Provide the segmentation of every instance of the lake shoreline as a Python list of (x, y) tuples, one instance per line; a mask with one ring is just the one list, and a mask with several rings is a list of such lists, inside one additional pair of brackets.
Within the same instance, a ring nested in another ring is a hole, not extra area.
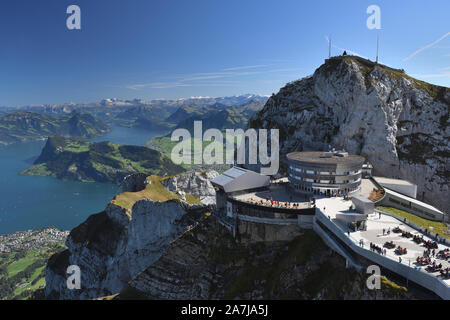
[[(107, 182), (86, 182), (63, 180), (46, 176), (26, 176), (17, 174), (31, 166), (27, 160), (39, 155), (44, 145), (46, 140), (38, 140), (36, 141), (20, 142), (0, 147), (0, 235), (49, 227), (53, 227), (63, 230), (70, 230), (84, 221), (88, 216), (102, 211), (106, 206), (120, 191), (119, 185)], [(105, 136), (88, 139), (95, 142), (108, 141), (124, 144), (144, 145), (151, 137), (163, 134), (159, 132), (153, 132), (142, 130), (112, 126), (110, 131)]]

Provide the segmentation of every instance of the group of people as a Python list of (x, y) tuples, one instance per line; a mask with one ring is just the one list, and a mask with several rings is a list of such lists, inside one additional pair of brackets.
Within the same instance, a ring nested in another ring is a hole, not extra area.
[[(270, 191), (263, 196), (268, 198), (266, 199), (256, 198), (256, 199), (252, 197), (244, 199), (243, 201), (254, 204), (259, 205), (277, 208), (298, 209), (300, 209), (301, 202), (292, 202), (292, 196), (290, 196), (290, 201), (281, 201), (273, 200)], [(316, 208), (316, 199), (314, 198), (309, 198), (309, 208), (310, 207)], [(305, 197), (305, 202), (308, 202), (308, 200), (306, 196)]]
[(411, 238), (413, 237), (413, 234), (412, 233), (407, 231), (403, 231), (401, 235), (402, 237)]
[(447, 260), (446, 261), (450, 260), (450, 249), (446, 248), (448, 249), (444, 249), (440, 251), (436, 254), (437, 257), (443, 260)]
[(412, 239), (415, 243), (420, 244), (425, 242), (424, 237), (423, 239), (423, 235), (421, 236), (417, 235), (413, 235), (413, 239)]
[(431, 241), (429, 240), (424, 242), (424, 246), (428, 249), (437, 249), (438, 247), (438, 246), (437, 242)]
[[(440, 271), (440, 275), (446, 279), (450, 279), (450, 267), (443, 268), (442, 263), (439, 263), (432, 259), (433, 257), (446, 261), (450, 261), (450, 249), (448, 248), (441, 250), (437, 253), (438, 245), (437, 241), (425, 240), (423, 235), (415, 235), (408, 231), (404, 231), (398, 226), (391, 231), (395, 233), (401, 233), (401, 236), (405, 238), (411, 238), (417, 244), (423, 244), (426, 249), (423, 253), (423, 257), (417, 257), (416, 262), (418, 265), (425, 266), (427, 271), (431, 273)], [(370, 243), (370, 250), (378, 253), (382, 255), (386, 255), (386, 249), (382, 249), (374, 243)], [(401, 264), (401, 256), (407, 254), (407, 249), (398, 245), (394, 252), (399, 256), (399, 261)], [(390, 249), (396, 248), (393, 241), (388, 241), (384, 243), (383, 247)], [(383, 229), (383, 235), (390, 233), (390, 229)]]
[(424, 257), (417, 257), (416, 260), (417, 263), (423, 266), (431, 264), (431, 258), (426, 256), (422, 256)]
[(395, 251), (396, 254), (398, 255), (402, 255), (407, 254), (407, 249), (405, 248), (401, 248), (403, 247), (398, 246)]
[(420, 265), (427, 266), (426, 270), (431, 273), (440, 271), (440, 274), (446, 279), (450, 277), (449, 272), (450, 268), (443, 268), (442, 263), (437, 264), (436, 260), (432, 260), (432, 256), (440, 259), (447, 260), (450, 258), (450, 249), (443, 249), (438, 252), (434, 249), (427, 248), (429, 249), (424, 250), (422, 257), (417, 257), (416, 262)]
[(255, 200), (252, 198), (250, 198), (248, 202), (266, 206), (281, 208), (291, 208), (295, 209), (299, 208), (300, 204), (298, 203), (291, 203), (287, 201), (283, 202), (274, 200), (272, 199), (268, 200), (264, 200), (260, 199), (259, 201)]
[(428, 265), (426, 269), (429, 272), (434, 272), (441, 271), (442, 267), (442, 264), (441, 263), (437, 264), (436, 261), (433, 261), (432, 264)]
[(399, 233), (403, 232), (398, 225), (397, 227), (392, 230), (394, 233)]
[(371, 242), (370, 245), (370, 250), (373, 251), (377, 252), (377, 253), (382, 255), (386, 255), (386, 249), (383, 249), (375, 244)]
[(441, 276), (445, 278), (446, 279), (450, 278), (450, 267), (448, 267), (442, 270), (440, 270), (440, 272)]
[(389, 248), (387, 249), (391, 249), (395, 248), (395, 243), (394, 245), (393, 241), (389, 241), (391, 242), (385, 242), (384, 247)]

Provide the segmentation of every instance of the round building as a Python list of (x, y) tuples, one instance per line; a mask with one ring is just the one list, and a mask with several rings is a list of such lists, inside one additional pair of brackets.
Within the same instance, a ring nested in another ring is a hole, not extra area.
[(310, 152), (294, 152), (287, 155), (289, 167), (289, 179), (290, 187), (296, 192), (309, 194), (342, 195), (357, 192), (361, 189), (361, 179), (362, 167), (365, 161), (364, 157), (356, 155), (351, 155), (346, 152), (340, 151), (321, 152), (314, 151)]

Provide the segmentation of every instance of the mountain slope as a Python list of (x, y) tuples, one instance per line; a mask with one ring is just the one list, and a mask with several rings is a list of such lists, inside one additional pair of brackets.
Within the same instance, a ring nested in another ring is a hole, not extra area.
[(120, 183), (124, 177), (130, 174), (139, 172), (149, 174), (171, 175), (183, 172), (185, 170), (180, 166), (176, 165), (167, 157), (157, 151), (146, 147), (122, 145), (118, 145), (107, 141), (96, 143), (92, 143), (86, 140), (73, 138), (72, 139), (55, 136), (49, 138), (40, 155), (31, 167), (20, 174), (53, 176), (62, 179), (84, 181), (115, 182)]
[(436, 86), (411, 78), (400, 70), (393, 69), (356, 57), (334, 57), (318, 68), (312, 76), (289, 83), (269, 99), (263, 109), (251, 118), (249, 125), (255, 128), (278, 128), (280, 132), (280, 146), (282, 155), (279, 160), (284, 160), (283, 155), (291, 151), (312, 150), (326, 150), (330, 147), (343, 148), (352, 153), (364, 155), (373, 165), (375, 175), (407, 179), (418, 185), (418, 197), (446, 211), (448, 207), (450, 170), (449, 164), (450, 150), (450, 128), (449, 124), (450, 88)]
[(6, 115), (0, 118), (0, 144), (8, 144), (21, 141), (38, 140), (53, 135), (74, 136), (90, 138), (103, 135), (110, 129), (107, 125), (88, 114), (80, 114), (75, 112), (56, 118), (49, 116), (32, 112), (15, 112)]
[[(165, 190), (161, 183), (165, 178), (137, 174), (128, 176), (122, 185), (124, 192), (116, 196), (108, 205), (104, 211), (90, 216), (87, 220), (71, 231), (67, 239), (66, 244), (68, 249), (51, 257), (48, 262), (46, 270), (46, 285), (45, 289), (46, 297), (52, 299), (89, 299), (118, 293), (126, 284), (142, 270), (155, 261), (164, 251), (168, 244), (193, 225), (205, 215), (209, 208), (201, 206), (197, 199), (197, 204), (190, 203), (195, 199), (192, 195), (184, 194), (186, 201), (178, 193)], [(66, 270), (69, 264), (79, 265), (82, 275), (82, 290), (69, 290), (66, 285)]]
[(368, 290), (366, 284), (367, 275), (345, 268), (345, 259), (330, 250), (312, 230), (305, 230), (291, 241), (263, 242), (248, 244), (241, 243), (232, 237), (228, 230), (218, 223), (214, 216), (209, 216), (171, 243), (160, 258), (130, 281), (116, 298), (121, 299), (181, 299), (186, 300), (205, 299), (408, 299), (413, 296), (404, 289), (383, 278), (381, 290)]

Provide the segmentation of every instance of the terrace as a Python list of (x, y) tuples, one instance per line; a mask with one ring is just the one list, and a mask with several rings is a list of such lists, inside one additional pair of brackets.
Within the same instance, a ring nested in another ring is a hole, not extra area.
[(312, 208), (313, 206), (309, 200), (306, 196), (299, 195), (291, 192), (287, 185), (283, 183), (274, 183), (269, 186), (267, 190), (261, 191), (251, 192), (239, 195), (236, 195), (232, 197), (235, 201), (236, 200), (259, 206), (275, 208), (296, 210), (303, 209)]
[[(450, 278), (446, 272), (450, 266), (450, 247), (441, 243), (435, 243), (436, 240), (407, 225), (401, 221), (391, 216), (376, 212), (368, 216), (365, 230), (356, 230), (351, 228), (342, 221), (337, 219), (337, 214), (349, 212), (351, 201), (347, 201), (342, 198), (322, 198), (317, 200), (317, 207), (324, 216), (342, 231), (337, 235), (343, 238), (347, 238), (352, 242), (361, 248), (374, 252), (396, 263), (410, 268), (407, 274), (414, 276), (413, 271), (426, 274), (431, 277), (438, 279), (446, 285), (446, 290), (450, 290)], [(385, 264), (392, 266), (392, 262)], [(404, 270), (401, 267), (397, 270)]]

